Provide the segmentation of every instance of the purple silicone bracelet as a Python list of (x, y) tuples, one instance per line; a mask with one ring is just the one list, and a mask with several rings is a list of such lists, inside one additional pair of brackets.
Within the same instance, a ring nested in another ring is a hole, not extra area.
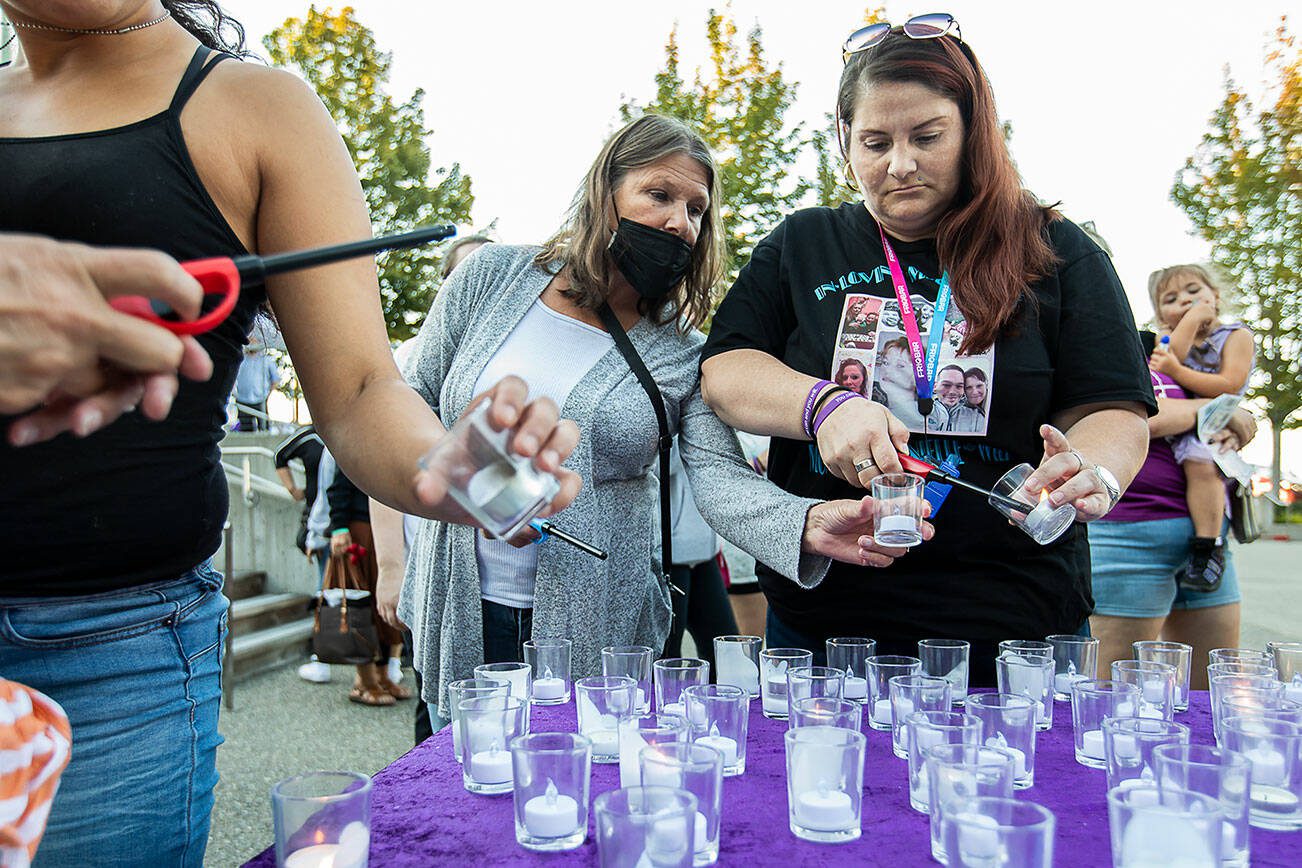
[(829, 380), (819, 380), (810, 391), (805, 402), (802, 420), (802, 426), (806, 434), (812, 440), (814, 436), (813, 419), (813, 411), (819, 395), (825, 387), (835, 384)]
[(865, 396), (857, 392), (851, 392), (847, 391), (833, 396), (819, 411), (812, 425), (812, 434), (811, 439), (816, 438), (818, 430), (821, 425), (831, 414), (838, 407), (843, 403), (854, 398), (865, 398)]

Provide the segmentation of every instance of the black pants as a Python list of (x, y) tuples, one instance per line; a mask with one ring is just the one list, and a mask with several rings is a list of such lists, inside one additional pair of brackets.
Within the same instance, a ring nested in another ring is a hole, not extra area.
[[(241, 409), (237, 408), (237, 414), (239, 430), (244, 431), (257, 431), (268, 430), (268, 421), (261, 416), (256, 416)], [(243, 405), (256, 410), (265, 415), (266, 411), (266, 401), (256, 404)]]
[(532, 638), (532, 609), (520, 609), (482, 600), (481, 604), (483, 627), (484, 663), (523, 662), (523, 643)]
[(691, 635), (696, 646), (698, 658), (708, 661), (712, 675), (715, 669), (713, 638), (723, 635), (736, 635), (738, 628), (716, 559), (711, 559), (694, 566), (672, 565), (671, 580), (684, 594), (671, 593), (673, 616), (671, 630), (664, 649), (663, 657), (682, 657), (682, 639), (685, 627)]

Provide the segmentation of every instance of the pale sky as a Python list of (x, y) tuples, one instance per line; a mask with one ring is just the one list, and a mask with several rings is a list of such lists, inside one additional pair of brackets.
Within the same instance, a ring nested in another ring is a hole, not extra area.
[[(1055, 2), (1044, 0), (946, 0), (929, 6), (887, 2), (888, 17), (901, 22), (912, 14), (945, 10), (954, 15), (992, 82), (1000, 115), (1014, 125), (1012, 149), (1027, 186), (1078, 222), (1092, 219), (1113, 249), (1116, 265), (1139, 321), (1151, 316), (1146, 296), (1146, 276), (1157, 267), (1207, 258), (1208, 246), (1189, 234), (1189, 222), (1168, 198), (1174, 175), (1193, 151), (1223, 95), (1224, 67), (1254, 95), (1261, 90), (1264, 48), (1284, 13), (1297, 34), (1302, 11), (1300, 0), (1244, 0), (1231, 4), (1198, 0)], [(648, 3), (587, 0), (417, 3), (410, 0), (353, 0), (357, 16), (393, 56), (391, 91), (399, 99), (422, 87), (435, 164), (460, 163), (473, 180), (475, 227), (495, 221), (501, 241), (538, 242), (555, 230), (593, 156), (614, 126), (622, 100), (651, 98), (668, 34), (677, 22), (685, 77), (704, 59), (704, 18), (712, 4), (703, 0), (658, 0)], [(767, 57), (800, 85), (789, 119), (817, 125), (832, 107), (841, 64), (840, 43), (860, 23), (866, 3), (732, 0), (731, 13), (742, 33), (758, 23)], [(304, 0), (223, 0), (223, 8), (246, 25), (252, 46), (286, 18), (306, 12)], [(1244, 456), (1257, 463), (1268, 462), (1268, 437), (1263, 433)], [(1302, 474), (1299, 449), (1285, 447), (1285, 467)], [(813, 175), (812, 159), (801, 168)]]

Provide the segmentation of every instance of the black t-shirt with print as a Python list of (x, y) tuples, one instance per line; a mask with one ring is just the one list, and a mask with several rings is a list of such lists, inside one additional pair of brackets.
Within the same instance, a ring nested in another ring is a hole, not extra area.
[[(992, 683), (994, 647), (999, 640), (1077, 631), (1093, 608), (1086, 529), (1078, 524), (1054, 544), (1040, 547), (977, 496), (956, 488), (935, 518), (936, 535), (884, 570), (834, 563), (823, 584), (806, 590), (759, 564), (758, 575), (774, 613), (783, 623), (816, 636), (859, 635), (878, 639), (878, 653), (916, 653), (916, 639), (952, 637), (973, 641), (973, 683)], [(1060, 411), (1095, 402), (1140, 402), (1157, 411), (1131, 312), (1110, 260), (1076, 225), (1061, 219), (1045, 230), (1060, 261), (1054, 273), (1034, 286), (1036, 304), (1022, 304), (1014, 326), (999, 339), (988, 358), (985, 433), (914, 433), (909, 440), (912, 454), (937, 464), (949, 457), (964, 478), (987, 487), (1017, 462), (1039, 463), (1043, 446), (1037, 428)], [(714, 317), (703, 359), (736, 349), (757, 349), (775, 356), (796, 371), (830, 380), (845, 349), (837, 345), (850, 294), (875, 296), (897, 306), (876, 224), (861, 203), (848, 203), (836, 209), (816, 208), (794, 213), (758, 245)], [(859, 497), (864, 493), (826, 472), (813, 443), (774, 437), (769, 456), (769, 477), (789, 492), (816, 498)], [(909, 242), (893, 242), (904, 269), (924, 333), (942, 274), (933, 241)], [(962, 321), (953, 304), (946, 322)]]

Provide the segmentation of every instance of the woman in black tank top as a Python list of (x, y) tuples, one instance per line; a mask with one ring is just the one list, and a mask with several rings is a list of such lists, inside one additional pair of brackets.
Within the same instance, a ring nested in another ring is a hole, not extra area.
[[(227, 487), (218, 449), (225, 404), (257, 306), (270, 300), (311, 406), (315, 423), (339, 463), (360, 487), (405, 512), (459, 521), (434, 480), (412, 481), (418, 459), (445, 430), (427, 406), (400, 378), (389, 353), (373, 261), (357, 260), (274, 278), (264, 292), (246, 292), (229, 320), (198, 339), (215, 367), (206, 383), (182, 380), (168, 419), (154, 423), (133, 412), (81, 439), (67, 433), (22, 449), (0, 442), (0, 672), (63, 703), (73, 726), (73, 758), (52, 809), (40, 864), (201, 865), (215, 780), (219, 665), (226, 608), (210, 558), (218, 546), (227, 507)], [(105, 0), (83, 4), (0, 0), (22, 44), (14, 62), (0, 69), (0, 232), (24, 232), (95, 244), (158, 248), (179, 260), (289, 250), (365, 237), (371, 232), (366, 204), (347, 151), (317, 96), (293, 75), (233, 58), (216, 29), (195, 24), (217, 4), (192, 0)], [(499, 423), (528, 429), (516, 447), (563, 478), (559, 507), (573, 499), (579, 480), (558, 467), (576, 441), (571, 425), (557, 425), (554, 406), (526, 405), (522, 381), (510, 380), (498, 385)]]

